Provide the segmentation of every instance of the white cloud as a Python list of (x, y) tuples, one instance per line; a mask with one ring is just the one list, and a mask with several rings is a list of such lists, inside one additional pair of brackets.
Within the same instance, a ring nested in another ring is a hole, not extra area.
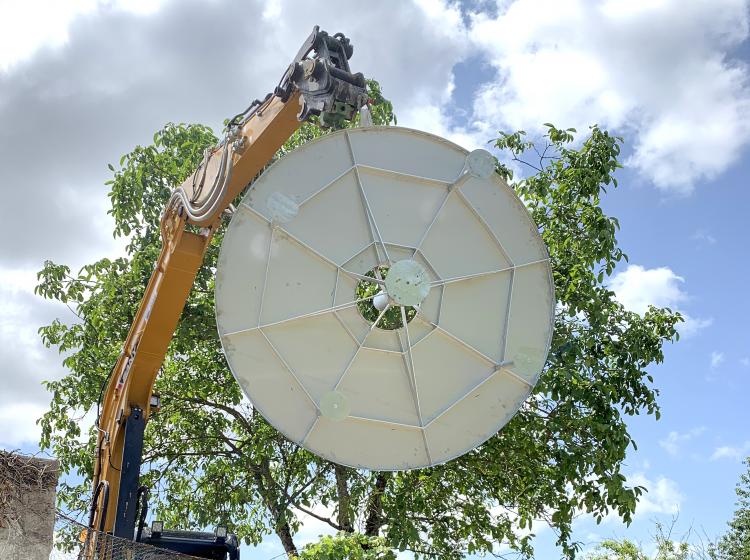
[(687, 294), (681, 289), (685, 279), (678, 276), (670, 269), (666, 267), (647, 269), (639, 265), (629, 265), (625, 271), (617, 273), (610, 282), (611, 289), (616, 292), (618, 300), (628, 309), (641, 314), (645, 313), (650, 305), (674, 308), (687, 300)]
[(691, 239), (695, 240), (699, 245), (712, 245), (716, 244), (717, 240), (714, 236), (709, 230), (705, 229), (697, 229), (691, 237)]
[(681, 505), (685, 498), (681, 492), (678, 485), (674, 480), (661, 476), (653, 480), (649, 479), (644, 473), (638, 472), (628, 478), (628, 483), (632, 485), (643, 486), (647, 488), (648, 492), (641, 496), (636, 509), (636, 516), (644, 516), (650, 514), (663, 514), (676, 515), (680, 510)]
[[(638, 486), (645, 487), (647, 491), (641, 495), (636, 506), (635, 519), (642, 518), (655, 514), (661, 514), (676, 515), (680, 511), (682, 503), (685, 499), (676, 481), (660, 475), (654, 479), (649, 478), (642, 470), (627, 476), (627, 485), (631, 487)], [(603, 519), (603, 524), (620, 523), (621, 519), (616, 512), (610, 511)], [(581, 516), (578, 522), (582, 522), (591, 517)]]
[(683, 312), (683, 316), (684, 322), (677, 327), (681, 334), (685, 336), (690, 336), (705, 328), (710, 326), (713, 322), (712, 318), (705, 319), (695, 318)]
[[(422, 0), (368, 5), (366, 14), (334, 1), (323, 14), (313, 4), (277, 0), (247, 7), (249, 18), (254, 10), (265, 25), (261, 49), (290, 54), (315, 20), (330, 31), (344, 30), (356, 44), (355, 68), (381, 80), (387, 94), (394, 100), (401, 123), (441, 134), (469, 148), (483, 145), (496, 130), (515, 128), (538, 131), (543, 121), (584, 129), (595, 121), (628, 136), (635, 148), (627, 162), (665, 191), (687, 193), (700, 181), (713, 178), (735, 162), (750, 139), (750, 90), (744, 65), (729, 54), (749, 36), (747, 0), (699, 0), (685, 4), (677, 0), (654, 2), (567, 0), (497, 0), (496, 15), (474, 12), (465, 20), (455, 2)], [(175, 8), (176, 2), (137, 0), (74, 0), (70, 2), (31, 0), (7, 4), (0, 26), (0, 71), (11, 69), (45, 47), (59, 47), (73, 41), (71, 26), (84, 15), (89, 21), (109, 12), (152, 15)], [(495, 73), (477, 90), (466, 125), (454, 126), (453, 66), (470, 59), (486, 61)], [(254, 62), (253, 73), (274, 74), (275, 57)], [(187, 34), (192, 22), (181, 20)], [(408, 64), (398, 53), (410, 52)], [(388, 45), (390, 56), (383, 56), (383, 45)], [(107, 85), (106, 75), (96, 82)], [(185, 15), (196, 6), (188, 5)]]
[(712, 351), (710, 359), (710, 365), (713, 370), (717, 368), (725, 361), (725, 357), (724, 352)]
[(737, 462), (741, 461), (750, 454), (750, 441), (746, 441), (740, 446), (721, 446), (716, 448), (710, 458), (711, 462), (722, 459), (729, 459)]
[(3, 389), (0, 393), (0, 446), (13, 447), (23, 444), (36, 444), (39, 439), (39, 429), (35, 422), (47, 408), (48, 396), (41, 384), (42, 380), (58, 378), (62, 372), (56, 352), (44, 348), (37, 332), (39, 326), (48, 322), (57, 314), (62, 315), (63, 307), (42, 301), (33, 294), (36, 276), (33, 270), (0, 268), (0, 350), (2, 366), (0, 373)]
[[(23, 2), (2, 2), (3, 17), (0, 21), (0, 70), (6, 70), (13, 64), (28, 58), (39, 48), (45, 46), (60, 46), (67, 41), (69, 24), (78, 15), (90, 12), (96, 7), (96, 0), (83, 0), (64, 2), (31, 0)], [(44, 17), (39, 16), (43, 13)]]
[(41, 433), (39, 426), (36, 425), (36, 420), (46, 411), (46, 407), (40, 404), (28, 402), (20, 403), (3, 403), (0, 407), (0, 448), (12, 449), (25, 444), (37, 444)]
[(496, 80), (483, 86), (475, 102), (475, 117), (481, 121), (515, 129), (540, 130), (541, 123), (547, 121), (584, 130), (594, 122), (634, 136), (634, 151), (626, 162), (647, 177), (659, 188), (670, 192), (689, 193), (697, 182), (713, 178), (735, 162), (750, 139), (750, 91), (744, 63), (730, 59), (727, 53), (748, 38), (747, 2), (743, 0), (723, 0), (639, 2), (611, 0), (602, 4), (583, 0), (520, 0), (510, 3), (498, 1), (499, 16), (474, 15), (471, 36), (497, 72)]
[(156, 0), (67, 0), (63, 2), (56, 0), (26, 0), (19, 2), (10, 0), (1, 3), (3, 16), (0, 20), (0, 71), (8, 70), (12, 66), (29, 58), (39, 49), (45, 47), (60, 47), (69, 41), (69, 27), (76, 17), (92, 13), (99, 9), (115, 9), (136, 14), (147, 15), (156, 11), (164, 1)]
[[(302, 525), (298, 533), (295, 534), (295, 542), (301, 547), (314, 542), (317, 542), (322, 535), (332, 535), (336, 533), (336, 530), (328, 524), (314, 517), (302, 512), (297, 512), (297, 516)], [(333, 506), (327, 507), (320, 504), (316, 504), (311, 511), (317, 515), (335, 520), (335, 513)]]
[(665, 439), (659, 440), (659, 445), (669, 454), (673, 456), (677, 456), (683, 443), (686, 443), (692, 439), (699, 436), (705, 432), (707, 428), (704, 426), (700, 426), (685, 433), (681, 433), (677, 431), (671, 431)]
[(628, 309), (640, 314), (645, 313), (649, 305), (653, 305), (657, 307), (667, 307), (681, 312), (685, 321), (677, 326), (682, 335), (691, 335), (712, 324), (712, 319), (705, 319), (695, 318), (684, 312), (681, 308), (690, 298), (683, 288), (684, 278), (677, 275), (668, 267), (662, 267), (647, 269), (642, 266), (630, 264), (625, 270), (614, 275), (608, 285), (615, 293), (618, 300)]
[(744, 367), (750, 367), (750, 357), (744, 357), (739, 360), (740, 364)]
[(282, 8), (280, 0), (271, 0), (267, 2), (267, 3), (262, 13), (263, 20), (269, 21), (273, 21), (281, 15), (281, 10)]

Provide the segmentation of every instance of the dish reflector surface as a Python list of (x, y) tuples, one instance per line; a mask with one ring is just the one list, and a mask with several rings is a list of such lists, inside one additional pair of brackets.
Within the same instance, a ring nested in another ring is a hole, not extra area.
[(494, 171), (494, 159), (482, 149), (469, 152), (439, 137), (399, 127), (374, 127), (339, 131), (309, 143), (278, 161), (255, 182), (235, 212), (222, 244), (216, 280), (216, 313), (219, 332), (228, 363), (246, 395), (269, 422), (289, 438), (322, 457), (341, 464), (377, 470), (399, 470), (431, 466), (462, 455), (491, 437), (509, 421), (532, 389), (546, 361), (552, 334), (554, 295), (547, 251), (523, 203)]

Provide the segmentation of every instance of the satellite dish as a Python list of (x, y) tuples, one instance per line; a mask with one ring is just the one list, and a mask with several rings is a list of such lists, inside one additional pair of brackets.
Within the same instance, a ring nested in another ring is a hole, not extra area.
[(551, 339), (555, 301), (547, 251), (523, 203), (495, 172), (493, 156), (483, 150), (469, 152), (434, 135), (398, 127), (370, 127), (340, 131), (312, 141), (276, 162), (253, 185), (236, 210), (222, 244), (216, 280), (216, 314), (221, 341), (232, 372), (257, 410), (286, 437), (320, 456), (340, 464), (377, 470), (402, 470), (435, 465), (464, 454), (491, 437), (508, 422), (531, 391), (545, 363)]

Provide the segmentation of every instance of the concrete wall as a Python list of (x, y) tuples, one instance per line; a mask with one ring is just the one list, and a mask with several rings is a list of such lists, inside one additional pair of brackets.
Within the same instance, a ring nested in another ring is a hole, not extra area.
[(0, 560), (48, 560), (52, 548), (55, 517), (55, 496), (58, 472), (58, 461), (24, 456), (0, 451)]

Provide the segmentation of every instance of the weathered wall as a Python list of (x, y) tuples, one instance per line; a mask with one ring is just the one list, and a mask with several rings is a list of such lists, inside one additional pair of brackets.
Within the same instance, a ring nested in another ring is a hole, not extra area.
[(52, 548), (55, 517), (55, 495), (58, 473), (58, 464), (56, 460), (43, 459), (15, 454), (0, 450), (0, 560), (48, 560)]

